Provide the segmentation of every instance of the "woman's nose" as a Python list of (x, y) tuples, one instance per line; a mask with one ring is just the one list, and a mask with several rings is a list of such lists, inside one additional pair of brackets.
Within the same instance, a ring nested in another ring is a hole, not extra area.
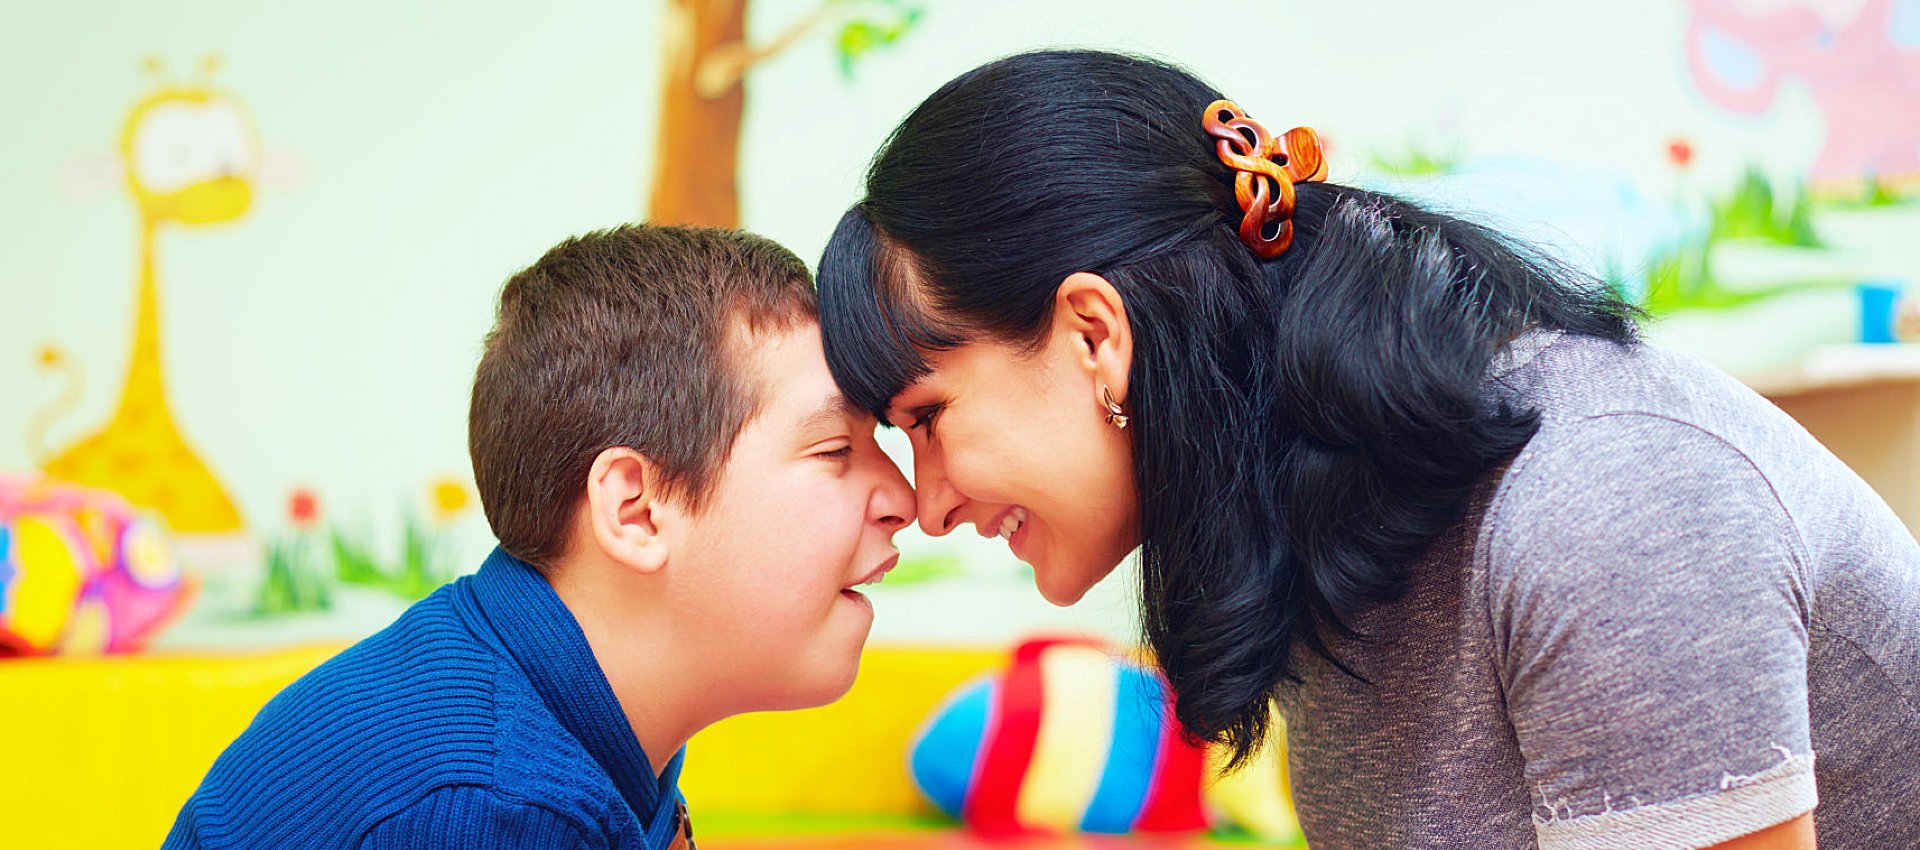
[(952, 531), (957, 524), (952, 518), (965, 499), (952, 487), (939, 463), (921, 453), (916, 453), (914, 481), (918, 515), (923, 532), (931, 536), (942, 536)]
[(917, 499), (915, 491), (905, 478), (898, 467), (890, 460), (883, 460), (884, 472), (875, 493), (874, 502), (878, 523), (890, 533), (895, 532), (913, 522), (917, 514)]

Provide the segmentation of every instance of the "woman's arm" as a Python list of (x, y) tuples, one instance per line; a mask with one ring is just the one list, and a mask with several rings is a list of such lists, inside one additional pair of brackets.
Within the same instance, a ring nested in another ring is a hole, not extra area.
[(1812, 812), (1817, 802), (1807, 680), (1811, 589), (1797, 532), (1766, 478), (1739, 450), (1711, 433), (1673, 419), (1643, 414), (1617, 414), (1568, 423), (1510, 469), (1503, 493), (1489, 509), (1488, 568), (1493, 635), (1508, 708), (1536, 804), (1535, 825), (1543, 849), (1606, 846), (1797, 847), (1778, 827)]
[(1816, 843), (1813, 813), (1810, 812), (1790, 821), (1723, 843), (1715, 845), (1705, 850), (1815, 850)]

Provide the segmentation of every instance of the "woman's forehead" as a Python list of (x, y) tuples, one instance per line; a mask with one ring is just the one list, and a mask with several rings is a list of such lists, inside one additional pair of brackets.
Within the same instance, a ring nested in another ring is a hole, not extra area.
[(937, 371), (928, 374), (904, 386), (889, 401), (888, 412), (893, 413), (922, 404), (939, 395), (940, 385)]
[(890, 407), (894, 410), (926, 403), (959, 393), (981, 380), (1000, 380), (1007, 368), (1018, 368), (1017, 362), (1023, 359), (1024, 348), (995, 340), (979, 339), (952, 348), (932, 350), (923, 348), (918, 350), (926, 368), (925, 372), (905, 385), (893, 396)]

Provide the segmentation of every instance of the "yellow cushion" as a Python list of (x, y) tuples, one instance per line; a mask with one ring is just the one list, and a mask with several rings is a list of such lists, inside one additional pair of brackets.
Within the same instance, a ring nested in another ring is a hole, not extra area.
[[(277, 691), (342, 649), (332, 645), (212, 656), (138, 656), (89, 659), (31, 659), (0, 662), (0, 823), (6, 824), (6, 846), (45, 848), (157, 847), (177, 812), (215, 758)], [(1005, 661), (999, 649), (876, 647), (867, 652), (856, 686), (837, 704), (805, 711), (742, 715), (701, 733), (691, 745), (682, 787), (695, 812), (725, 815), (922, 815), (932, 812), (913, 786), (905, 760), (911, 735), (955, 685)]]

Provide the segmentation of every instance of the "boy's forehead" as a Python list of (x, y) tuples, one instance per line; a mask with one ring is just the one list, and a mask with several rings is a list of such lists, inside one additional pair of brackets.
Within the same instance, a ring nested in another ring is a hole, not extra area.
[(794, 427), (830, 408), (836, 416), (848, 408), (826, 364), (817, 323), (808, 320), (794, 322), (788, 327), (737, 328), (737, 351), (744, 353), (742, 375), (758, 398), (760, 418), (772, 420), (781, 427)]

